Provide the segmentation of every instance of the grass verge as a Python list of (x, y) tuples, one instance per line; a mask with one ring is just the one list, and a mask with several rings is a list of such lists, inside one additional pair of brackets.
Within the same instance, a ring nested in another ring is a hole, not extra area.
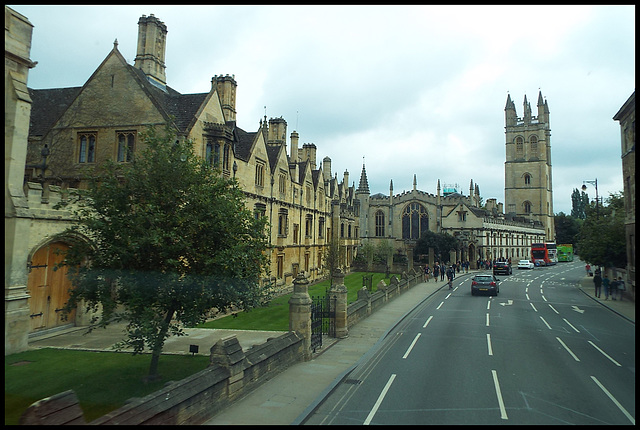
[(74, 390), (78, 398), (86, 420), (91, 421), (124, 405), (127, 400), (133, 397), (143, 397), (162, 388), (166, 382), (180, 380), (206, 368), (209, 362), (209, 357), (184, 355), (163, 355), (159, 361), (159, 372), (162, 378), (155, 382), (146, 384), (141, 381), (148, 373), (151, 358), (149, 354), (135, 355), (127, 353), (80, 351), (45, 348), (5, 356), (5, 424), (16, 425), (24, 411), (34, 402), (70, 389)]
[[(234, 315), (230, 315), (207, 322), (197, 326), (199, 328), (253, 330), (274, 331), (289, 331), (289, 310), (288, 301), (291, 297), (291, 293), (273, 299), (267, 306), (253, 309), (246, 312), (240, 312)], [(384, 273), (357, 272), (345, 276), (344, 283), (348, 291), (347, 296), (348, 305), (357, 300), (357, 292), (362, 288), (364, 275), (373, 275), (372, 284), (372, 292), (376, 291), (376, 285), (383, 279), (388, 286), (390, 282), (390, 277), (386, 277)], [(309, 286), (309, 295), (313, 297), (325, 295), (330, 286), (329, 281), (325, 280)]]

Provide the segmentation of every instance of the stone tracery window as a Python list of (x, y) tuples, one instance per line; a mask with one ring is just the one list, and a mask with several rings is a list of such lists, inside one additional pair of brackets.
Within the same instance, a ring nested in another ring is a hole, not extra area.
[(380, 210), (378, 210), (375, 214), (375, 236), (378, 237), (384, 237), (385, 235), (385, 217), (384, 213)]
[(422, 233), (428, 231), (428, 226), (429, 222), (428, 217), (428, 213), (424, 206), (418, 203), (410, 203), (405, 208), (402, 214), (402, 238), (405, 239), (415, 240), (419, 239)]

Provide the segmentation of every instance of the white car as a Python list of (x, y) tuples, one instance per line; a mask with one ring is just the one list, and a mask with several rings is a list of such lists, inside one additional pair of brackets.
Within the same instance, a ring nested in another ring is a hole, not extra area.
[(534, 263), (528, 260), (520, 260), (518, 263), (518, 269), (534, 269), (535, 266)]

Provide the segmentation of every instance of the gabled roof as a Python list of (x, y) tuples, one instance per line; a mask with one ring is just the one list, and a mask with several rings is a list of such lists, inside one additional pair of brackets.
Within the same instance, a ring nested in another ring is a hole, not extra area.
[(115, 46), (114, 48), (82, 87), (43, 89), (45, 90), (28, 89), (32, 99), (31, 120), (29, 134), (33, 136), (43, 136), (64, 113), (86, 85), (95, 75), (110, 56), (116, 55), (130, 71), (133, 78), (139, 82), (154, 104), (163, 114), (167, 118), (171, 116), (174, 117), (175, 125), (179, 132), (188, 132), (193, 125), (197, 113), (206, 100), (209, 93), (181, 94), (170, 87), (166, 86), (166, 92), (150, 83), (143, 71), (127, 63)]

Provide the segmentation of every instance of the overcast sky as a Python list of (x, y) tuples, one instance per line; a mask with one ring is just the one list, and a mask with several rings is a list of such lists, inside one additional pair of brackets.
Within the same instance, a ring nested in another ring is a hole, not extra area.
[[(350, 173), (350, 183), (358, 184), (364, 159), (371, 193), (388, 194), (391, 179), (395, 194), (411, 190), (415, 173), (419, 190), (435, 194), (437, 184), (459, 184), (459, 190), (467, 196), (471, 179), (479, 186), (482, 198), (504, 202), (505, 124), (503, 111), (509, 93), (521, 118), (525, 94), (536, 116), (538, 91), (547, 99), (550, 112), (554, 212), (570, 214), (572, 190), (597, 177), (599, 196), (622, 191), (620, 124), (612, 118), (635, 89), (635, 6), (121, 6), (10, 6), (34, 24), (31, 59), (39, 63), (29, 74), (28, 87), (38, 89), (82, 86), (112, 49), (116, 38), (119, 50), (131, 65), (136, 55), (137, 23), (140, 16), (153, 14), (167, 25), (166, 72), (168, 85), (183, 94), (209, 92), (213, 75), (234, 75), (237, 82), (237, 125), (245, 131), (255, 132), (266, 112), (267, 118), (283, 117), (288, 123), (287, 139), (294, 129), (300, 134), (300, 143), (315, 143), (318, 163), (327, 155), (332, 159), (332, 174)], [(589, 196), (595, 197), (593, 186), (587, 183)]]

